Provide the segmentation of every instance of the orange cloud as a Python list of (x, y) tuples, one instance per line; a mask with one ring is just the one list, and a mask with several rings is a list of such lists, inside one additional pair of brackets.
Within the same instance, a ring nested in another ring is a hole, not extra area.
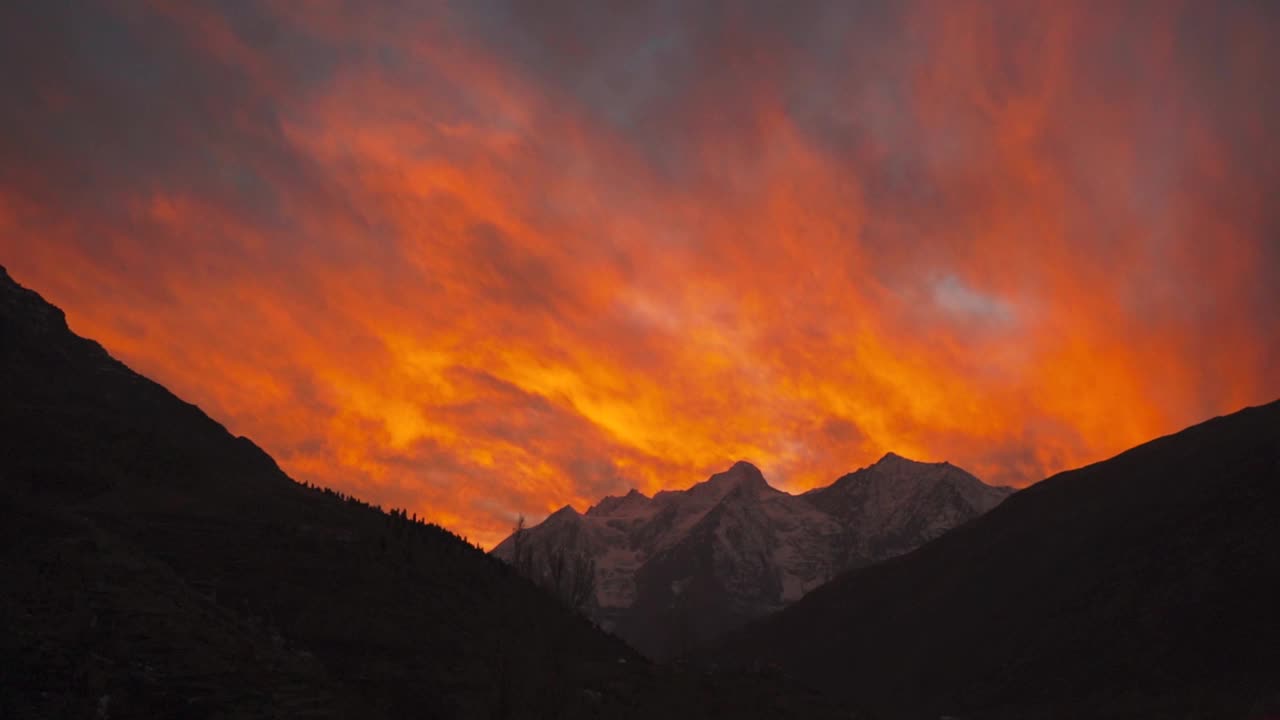
[(495, 5), (452, 11), (285, 4), (202, 15), (169, 5), (27, 19), (51, 36), (8, 43), (27, 100), (1, 130), (0, 257), (15, 277), (66, 309), (72, 326), (269, 450), (293, 476), (415, 511), (491, 546), (520, 512), (536, 517), (568, 502), (583, 507), (607, 493), (684, 486), (745, 457), (790, 491), (821, 484), (888, 451), (957, 463), (994, 482), (1022, 485), (1202, 419), (1280, 396), (1280, 220), (1268, 193), (1276, 186), (1278, 102), (1267, 95), (1276, 18), (1257, 6), (1211, 15), (1194, 3), (1142, 14), (1098, 7), (956, 2), (855, 9), (836, 3), (771, 15), (650, 9), (617, 21), (580, 7), (549, 23)]

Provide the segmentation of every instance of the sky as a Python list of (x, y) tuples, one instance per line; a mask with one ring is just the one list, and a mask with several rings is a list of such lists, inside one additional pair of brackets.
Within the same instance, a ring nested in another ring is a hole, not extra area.
[(1021, 486), (1214, 416), (1280, 398), (1280, 89), (1280, 13), (1272, 2), (968, 2), (499, 2), (19, 0), (0, 12), (0, 265), (66, 311), (71, 327), (269, 451), (291, 476), (417, 513), (489, 547), (505, 537), (520, 512), (535, 521), (566, 503), (583, 510), (607, 494), (686, 487), (742, 458), (756, 463), (774, 486), (795, 492), (827, 483), (892, 451), (921, 460), (954, 462), (991, 483)]

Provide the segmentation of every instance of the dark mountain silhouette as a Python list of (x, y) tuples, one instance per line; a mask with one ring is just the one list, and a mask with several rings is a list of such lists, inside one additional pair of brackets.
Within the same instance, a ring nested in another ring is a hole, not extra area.
[[(771, 488), (758, 468), (743, 461), (684, 491), (663, 491), (650, 498), (634, 490), (622, 497), (607, 497), (582, 515), (567, 506), (521, 534), (525, 573), (545, 577), (549, 559), (566, 552), (593, 561), (595, 578), (595, 602), (587, 609), (597, 621), (651, 657), (665, 658), (689, 652), (748, 622), (781, 609), (848, 568), (862, 566), (899, 555), (996, 506), (1013, 492), (1011, 488), (993, 487), (949, 463), (920, 463), (890, 453), (873, 465), (841, 477), (831, 485), (796, 496)], [(517, 538), (509, 536), (492, 554), (512, 562)]]
[(828, 716), (830, 706), (775, 674), (691, 675), (654, 666), (476, 548), (443, 529), (290, 480), (262, 450), (110, 357), (100, 345), (70, 333), (61, 312), (0, 273), (0, 718), (545, 717), (656, 717)]
[(881, 718), (1276, 717), (1274, 703), (1280, 692), (1280, 496), (1280, 406), (1279, 402), (1241, 411), (1144, 444), (1107, 461), (1057, 475), (1016, 494), (989, 513), (900, 558), (843, 575), (782, 612), (743, 629), (701, 659), (719, 666), (772, 662), (827, 689), (863, 698)]

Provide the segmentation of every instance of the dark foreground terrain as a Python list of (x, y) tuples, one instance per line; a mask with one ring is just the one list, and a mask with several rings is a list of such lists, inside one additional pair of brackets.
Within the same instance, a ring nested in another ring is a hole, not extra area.
[(1280, 718), (1280, 406), (1279, 402), (1235, 413), (1144, 444), (1107, 461), (1055, 476), (1016, 494), (984, 516), (903, 557), (841, 576), (778, 614), (745, 629), (703, 659), (720, 667), (771, 662), (830, 691), (865, 700), (881, 718), (1094, 718)]
[(821, 699), (774, 674), (690, 674), (655, 667), (477, 549), (447, 531), (291, 481), (263, 451), (110, 357), (99, 345), (71, 334), (62, 313), (0, 271), (0, 719), (26, 718), (527, 717), (826, 717), (833, 712)]

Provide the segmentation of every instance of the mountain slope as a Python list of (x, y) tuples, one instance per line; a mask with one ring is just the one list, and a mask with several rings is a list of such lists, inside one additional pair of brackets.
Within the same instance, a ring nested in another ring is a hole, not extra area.
[(684, 676), (650, 665), (493, 559), (443, 529), (387, 514), (352, 499), (294, 483), (253, 442), (233, 436), (199, 410), (111, 358), (99, 345), (70, 333), (62, 313), (0, 271), (0, 578), (0, 717), (262, 717), (591, 717), (823, 715), (831, 709), (822, 700), (776, 676)]
[[(684, 491), (663, 491), (649, 498), (633, 490), (624, 497), (607, 497), (582, 515), (567, 506), (520, 535), (526, 550), (539, 559), (533, 573), (544, 572), (549, 558), (563, 552), (588, 556), (596, 562), (596, 604), (590, 609), (596, 620), (651, 657), (669, 657), (702, 646), (731, 629), (786, 606), (846, 568), (869, 564), (907, 551), (992, 508), (1012, 492), (1010, 488), (994, 488), (949, 463), (917, 463), (889, 453), (877, 463), (841, 478), (831, 485), (796, 497), (771, 487), (757, 468), (743, 461)], [(495, 555), (511, 562), (517, 540), (513, 535), (493, 550)]]
[(989, 486), (962, 469), (948, 463), (918, 463), (890, 453), (875, 464), (841, 477), (830, 486), (813, 490), (804, 495), (811, 504), (835, 518), (852, 533), (846, 548), (845, 566), (860, 566), (903, 554), (995, 507), (1011, 494), (1011, 488)]
[(1018, 493), (983, 517), (897, 559), (846, 574), (782, 612), (738, 632), (704, 658), (717, 664), (776, 663), (830, 690), (859, 695), (885, 718), (995, 717), (1244, 717), (1280, 694), (1280, 622), (1272, 589), (1280, 584), (1280, 402), (1221, 417), (1133, 449), (1107, 461), (1058, 475)]

